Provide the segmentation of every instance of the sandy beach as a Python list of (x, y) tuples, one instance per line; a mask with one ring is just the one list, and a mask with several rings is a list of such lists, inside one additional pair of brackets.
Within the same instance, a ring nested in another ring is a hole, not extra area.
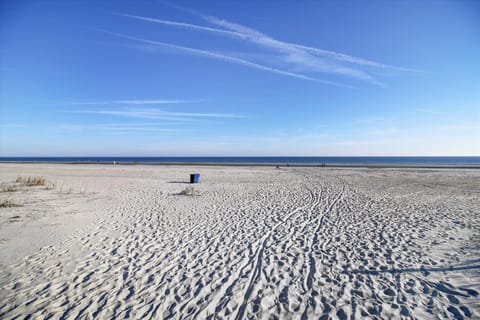
[[(17, 206), (0, 208), (0, 319), (125, 319), (301, 319), (480, 318), (480, 170), (458, 169), (310, 168), (120, 165), (12, 164), (0, 164), (1, 200)], [(193, 195), (182, 194), (188, 187), (189, 173), (201, 172), (201, 183), (194, 186)], [(30, 186), (16, 181), (18, 177), (45, 177), (46, 185)]]

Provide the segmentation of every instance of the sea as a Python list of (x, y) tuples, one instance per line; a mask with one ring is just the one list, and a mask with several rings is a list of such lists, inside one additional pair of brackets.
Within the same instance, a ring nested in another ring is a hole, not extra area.
[(439, 165), (476, 166), (480, 165), (480, 156), (459, 157), (445, 156), (436, 157), (418, 156), (387, 157), (381, 156), (371, 156), (365, 157), (353, 156), (349, 157), (327, 156), (306, 157), (300, 156), (280, 156), (258, 157), (240, 156), (236, 157), (232, 156), (224, 157), (218, 156), (193, 156), (189, 157), (185, 156), (135, 157), (130, 156), (126, 157), (113, 156), (107, 157), (100, 157), (88, 156), (86, 157), (0, 157), (0, 162), (25, 162), (48, 163), (95, 163), (140, 164), (204, 164), (261, 164), (284, 165), (299, 165), (303, 164), (312, 165), (410, 165)]

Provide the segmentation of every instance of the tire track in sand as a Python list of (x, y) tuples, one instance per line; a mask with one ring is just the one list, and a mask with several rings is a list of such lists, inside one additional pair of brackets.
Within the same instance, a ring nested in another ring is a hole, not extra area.
[[(313, 237), (311, 241), (311, 245), (309, 249), (308, 260), (309, 259), (307, 276), (305, 280), (307, 291), (310, 295), (305, 305), (305, 307), (301, 317), (302, 320), (308, 319), (308, 312), (309, 306), (315, 307), (315, 303), (314, 296), (316, 295), (313, 289), (313, 284), (315, 276), (316, 270), (316, 262), (313, 251), (313, 246), (319, 242), (318, 235), (321, 229), (324, 225), (324, 221), (331, 213), (333, 208), (337, 203), (343, 196), (345, 191), (345, 184), (342, 179), (342, 189), (330, 204), (326, 207), (325, 207), (318, 220), (318, 222), (313, 234)], [(328, 244), (331, 239), (327, 239)]]
[(246, 307), (254, 286), (258, 279), (261, 270), (262, 258), (265, 247), (266, 242), (280, 225), (284, 223), (297, 212), (301, 211), (306, 208), (310, 206), (309, 210), (310, 212), (314, 210), (314, 208), (318, 206), (320, 197), (309, 188), (306, 185), (306, 187), (310, 194), (311, 198), (311, 203), (305, 205), (296, 209), (289, 214), (284, 221), (281, 221), (277, 224), (266, 234), (262, 240), (261, 245), (257, 250), (254, 266), (250, 274), (250, 277), (248, 281), (248, 286), (247, 286), (243, 295), (243, 301), (239, 308), (235, 317), (235, 320), (242, 319), (245, 312)]
[[(210, 313), (214, 313), (217, 307), (231, 291), (241, 278), (244, 273), (244, 270), (251, 266), (250, 276), (243, 294), (243, 302), (237, 310), (237, 313), (234, 319), (239, 319), (243, 317), (248, 299), (253, 289), (254, 283), (260, 273), (262, 256), (264, 251), (266, 242), (279, 226), (283, 224), (297, 213), (311, 206), (314, 199), (311, 199), (309, 203), (299, 207), (288, 213), (286, 217), (282, 219), (270, 229), (268, 233), (264, 235), (260, 241), (259, 241), (254, 255), (249, 258), (246, 257), (242, 266), (237, 271), (233, 277), (223, 285), (226, 290), (219, 290), (211, 301), (194, 315), (194, 318), (206, 318)], [(222, 292), (221, 296), (217, 295)], [(214, 310), (211, 309), (213, 306)]]

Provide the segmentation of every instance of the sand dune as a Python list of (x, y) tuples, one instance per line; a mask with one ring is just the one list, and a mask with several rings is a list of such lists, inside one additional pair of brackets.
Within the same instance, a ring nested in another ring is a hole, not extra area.
[[(45, 177), (50, 181), (58, 181), (55, 189), (32, 187), (11, 194), (1, 193), (2, 199), (8, 196), (24, 206), (15, 208), (1, 208), (0, 243), (1, 267), (0, 290), (0, 318), (107, 319), (115, 318), (178, 319), (222, 318), (227, 319), (270, 318), (290, 319), (411, 318), (480, 318), (480, 170), (350, 169), (241, 167), (129, 166), (0, 164), (1, 182), (10, 183), (19, 175)], [(188, 173), (202, 172), (202, 183), (196, 187), (197, 196), (178, 195), (187, 185)]]

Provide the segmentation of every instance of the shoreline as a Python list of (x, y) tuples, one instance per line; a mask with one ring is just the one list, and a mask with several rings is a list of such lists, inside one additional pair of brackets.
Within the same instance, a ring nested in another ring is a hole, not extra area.
[(267, 167), (278, 166), (279, 168), (294, 167), (325, 168), (355, 168), (378, 169), (480, 169), (480, 164), (349, 164), (327, 163), (278, 163), (273, 162), (265, 163), (244, 163), (222, 162), (123, 162), (99, 161), (95, 162), (89, 161), (60, 162), (52, 161), (0, 161), (0, 164), (57, 164), (80, 165), (138, 165), (161, 166), (203, 166), (210, 167), (214, 166), (233, 167)]

